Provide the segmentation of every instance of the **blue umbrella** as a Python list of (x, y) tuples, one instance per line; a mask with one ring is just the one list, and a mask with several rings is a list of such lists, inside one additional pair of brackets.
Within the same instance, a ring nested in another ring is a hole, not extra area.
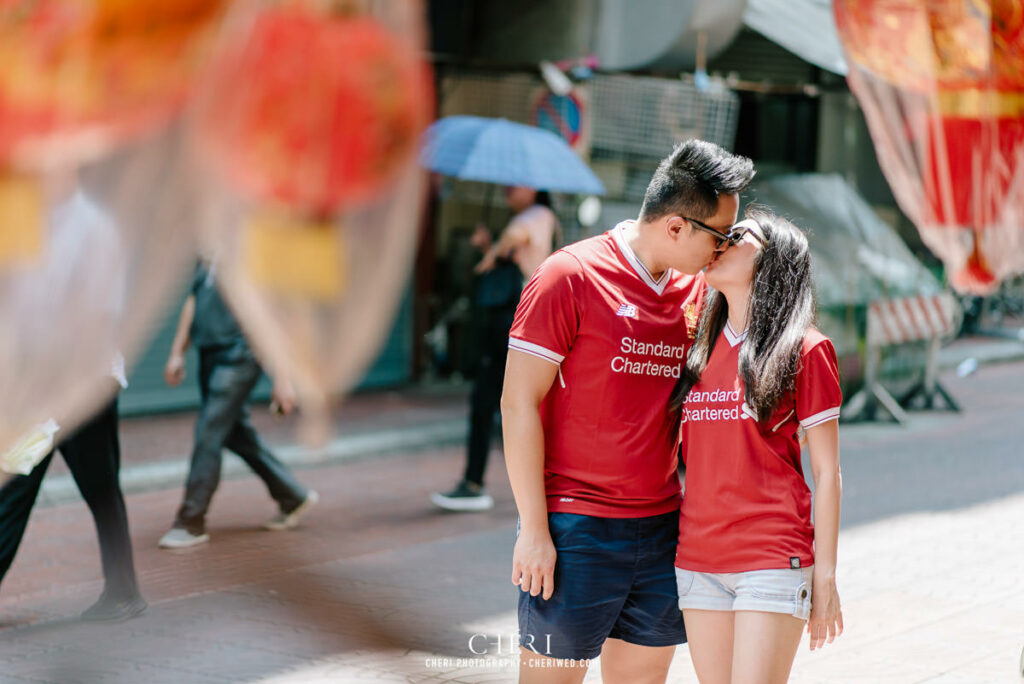
[(469, 116), (450, 116), (435, 122), (427, 132), (427, 139), (420, 157), (421, 164), (430, 170), (460, 179), (486, 182), (509, 186), (524, 186), (555, 192), (590, 194), (605, 194), (605, 188), (599, 179), (562, 139), (550, 131), (506, 120)]

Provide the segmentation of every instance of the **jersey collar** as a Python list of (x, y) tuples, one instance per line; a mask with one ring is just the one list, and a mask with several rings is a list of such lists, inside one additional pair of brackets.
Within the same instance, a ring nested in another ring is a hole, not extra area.
[(637, 275), (653, 290), (659, 295), (662, 294), (669, 280), (671, 269), (667, 269), (658, 280), (655, 280), (650, 272), (630, 247), (623, 233), (625, 225), (634, 221), (624, 221), (616, 225), (612, 232), (618, 248)]
[(746, 329), (741, 333), (736, 333), (728, 320), (724, 328), (724, 333), (727, 340), (731, 347), (735, 347), (746, 339), (748, 331)]

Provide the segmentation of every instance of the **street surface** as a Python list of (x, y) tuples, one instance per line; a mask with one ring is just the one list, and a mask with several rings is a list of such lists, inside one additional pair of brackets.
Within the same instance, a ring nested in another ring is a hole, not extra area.
[[(299, 476), (321, 493), (321, 503), (295, 532), (263, 532), (258, 525), (274, 512), (271, 501), (256, 478), (245, 476), (222, 483), (209, 518), (210, 545), (180, 552), (158, 551), (156, 541), (171, 521), (180, 496), (178, 487), (127, 496), (141, 586), (151, 608), (139, 618), (115, 625), (91, 626), (73, 620), (101, 591), (98, 551), (91, 519), (80, 500), (36, 510), (18, 558), (0, 590), (0, 682), (118, 683), (501, 682), (516, 680), (515, 659), (509, 657), (515, 624), (515, 588), (508, 582), (516, 513), (497, 449), (487, 478), (496, 508), (483, 514), (444, 514), (431, 507), (429, 492), (450, 487), (462, 469), (461, 448), (442, 448), (301, 469)], [(822, 651), (811, 653), (802, 644), (791, 682), (974, 684), (1023, 681), (1017, 668), (1024, 637), (1024, 362), (985, 366), (966, 379), (945, 373), (942, 378), (965, 412), (914, 412), (911, 425), (845, 425), (841, 428), (844, 492), (839, 581), (847, 633)], [(670, 677), (672, 683), (696, 682), (685, 647), (678, 650)], [(586, 681), (600, 681), (599, 666), (594, 666)]]

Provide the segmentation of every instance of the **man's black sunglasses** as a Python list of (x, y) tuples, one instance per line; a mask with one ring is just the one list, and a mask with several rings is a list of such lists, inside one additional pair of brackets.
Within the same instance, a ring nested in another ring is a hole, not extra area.
[(690, 223), (699, 230), (710, 234), (717, 238), (716, 248), (719, 247), (731, 238), (730, 234), (722, 232), (698, 220), (684, 216), (682, 218)]

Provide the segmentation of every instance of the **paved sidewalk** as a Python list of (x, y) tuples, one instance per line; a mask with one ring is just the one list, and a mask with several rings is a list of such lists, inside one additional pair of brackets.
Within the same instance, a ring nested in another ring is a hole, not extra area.
[[(278, 684), (389, 682), (514, 682), (516, 663), (505, 655), (515, 627), (514, 588), (506, 581), (515, 512), (506, 489), (492, 484), (499, 501), (495, 511), (479, 516), (442, 515), (425, 506), (425, 492), (447, 482), (461, 455), (452, 450), (309, 470), (324, 495), (324, 503), (297, 532), (277, 534), (254, 529), (269, 505), (251, 481), (226, 482), (214, 510), (211, 545), (190, 552), (166, 553), (153, 548), (174, 492), (139, 493), (129, 500), (142, 584), (152, 608), (141, 617), (120, 625), (89, 627), (64, 618), (84, 608), (100, 589), (93, 532), (81, 506), (65, 505), (38, 512), (0, 601), (0, 677), (2, 683), (171, 682), (259, 682)], [(842, 531), (840, 581), (847, 631), (836, 643), (817, 653), (800, 650), (792, 682), (977, 684), (1021, 681), (1014, 669), (1024, 640), (1024, 587), (1019, 580), (1024, 561), (1019, 522), (1024, 519), (1024, 494), (959, 510), (904, 515)], [(685, 647), (678, 650), (669, 681), (696, 683)], [(475, 634), (474, 646), (491, 652), (478, 658), (469, 648)], [(600, 682), (599, 664), (586, 679)]]
[[(151, 608), (139, 618), (117, 625), (86, 626), (71, 618), (93, 601), (102, 587), (95, 534), (83, 504), (73, 503), (35, 511), (20, 553), (0, 592), (0, 683), (33, 681), (66, 684), (106, 681), (160, 683), (252, 682), (288, 671), (304, 682), (303, 669), (338, 655), (358, 661), (364, 649), (372, 655), (372, 671), (382, 674), (392, 670), (391, 649), (441, 651), (464, 641), (455, 619), (495, 613), (514, 602), (514, 588), (494, 580), (504, 573), (514, 527), (514, 505), (500, 466), (489, 474), (498, 505), (490, 513), (462, 516), (439, 513), (426, 499), (431, 490), (449, 486), (462, 461), (461, 448), (393, 456), (301, 471), (300, 478), (318, 488), (322, 500), (297, 531), (273, 533), (258, 527), (273, 511), (273, 504), (254, 477), (227, 481), (219, 489), (208, 520), (211, 544), (178, 552), (159, 551), (155, 543), (168, 526), (181, 493), (176, 490), (141, 493), (127, 497), (140, 584)], [(482, 531), (493, 548), (479, 543)]]
[[(1024, 642), (1024, 590), (1019, 569), (1024, 566), (1020, 521), (1024, 520), (1024, 494), (955, 513), (909, 515), (843, 532), (840, 547), (841, 586), (846, 631), (837, 641), (818, 652), (809, 652), (805, 636), (790, 679), (793, 684), (857, 683), (870, 684), (904, 683), (951, 684), (1020, 683), (1019, 658)], [(277, 684), (386, 681), (498, 682), (516, 680), (514, 659), (498, 655), (476, 657), (467, 646), (459, 653), (440, 654), (417, 650), (389, 654), (338, 655), (290, 673), (260, 680)], [(515, 631), (515, 613), (509, 610), (462, 626), (464, 632), (507, 636)], [(697, 684), (687, 648), (679, 648), (670, 671), (669, 684)], [(599, 658), (584, 681), (600, 682)], [(388, 663), (388, 676), (374, 674), (384, 660)], [(480, 651), (486, 642), (479, 638), (473, 644)]]

